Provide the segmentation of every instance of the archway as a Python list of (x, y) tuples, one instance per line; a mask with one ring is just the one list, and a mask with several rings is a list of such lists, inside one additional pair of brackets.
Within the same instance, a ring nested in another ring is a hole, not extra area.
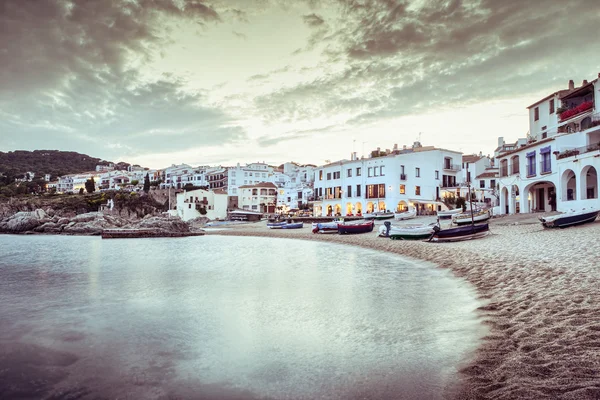
[(504, 214), (508, 214), (510, 213), (509, 206), (509, 191), (507, 187), (503, 187), (501, 192), (501, 196), (500, 200), (501, 204), (501, 210)]
[(356, 215), (362, 215), (362, 204), (361, 202), (357, 202), (355, 206), (356, 208)]
[(582, 169), (580, 177), (581, 189), (580, 195), (580, 199), (593, 199), (598, 198), (598, 176), (595, 167), (591, 166), (587, 166)]
[(373, 213), (374, 209), (374, 204), (372, 202), (368, 202), (366, 206), (366, 212), (369, 213)]
[(519, 160), (520, 160), (518, 155), (516, 155), (512, 157), (510, 163), (510, 169), (509, 174), (518, 174), (520, 171)]
[(546, 181), (532, 183), (525, 187), (523, 195), (528, 197), (525, 199), (524, 206), (528, 208), (521, 211), (523, 212), (547, 212), (556, 210), (556, 187), (552, 182)]
[(336, 204), (335, 207), (335, 215), (337, 216), (341, 216), (341, 208), (342, 210), (341, 204)]
[(346, 215), (352, 215), (353, 213), (353, 207), (352, 203), (348, 202), (346, 205)]
[(561, 179), (561, 186), (562, 190), (561, 197), (562, 201), (571, 201), (577, 199), (576, 192), (576, 175), (572, 170), (568, 169), (563, 172)]
[(408, 205), (404, 200), (400, 200), (397, 206), (397, 211), (400, 212), (407, 211), (408, 209)]
[(327, 208), (327, 216), (332, 216), (333, 214), (333, 209), (331, 205), (328, 205)]
[(320, 205), (315, 205), (313, 209), (313, 215), (316, 216), (321, 216), (323, 211), (322, 206)]
[(384, 201), (379, 201), (378, 206), (378, 210), (382, 212), (386, 211), (387, 209), (386, 210), (386, 205)]

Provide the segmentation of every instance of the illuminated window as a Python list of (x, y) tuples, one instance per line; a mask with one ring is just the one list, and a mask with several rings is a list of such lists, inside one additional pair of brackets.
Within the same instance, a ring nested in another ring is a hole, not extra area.
[(400, 185), (400, 194), (405, 194), (405, 185), (401, 184), (403, 185)]
[(415, 195), (419, 195), (421, 194), (420, 191), (420, 186), (416, 186), (415, 189)]

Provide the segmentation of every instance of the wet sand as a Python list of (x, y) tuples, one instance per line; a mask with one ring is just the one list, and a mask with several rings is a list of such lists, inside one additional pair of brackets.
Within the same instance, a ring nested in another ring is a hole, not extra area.
[[(356, 235), (312, 234), (310, 225), (295, 230), (267, 229), (265, 222), (241, 225), (229, 229), (209, 230), (207, 234), (293, 238), (307, 240), (319, 240), (377, 249), (431, 262), (449, 269), (475, 286), (481, 298), (488, 302), (479, 309), (484, 324), (489, 325), (490, 333), (484, 339), (473, 360), (461, 370), (461, 390), (455, 397), (461, 399), (600, 399), (600, 222), (564, 229), (544, 229), (533, 214), (493, 218), (490, 223), (491, 234), (483, 239), (453, 243), (431, 243), (393, 240), (377, 237), (378, 224), (372, 233)], [(406, 223), (431, 222), (432, 217), (420, 217)]]

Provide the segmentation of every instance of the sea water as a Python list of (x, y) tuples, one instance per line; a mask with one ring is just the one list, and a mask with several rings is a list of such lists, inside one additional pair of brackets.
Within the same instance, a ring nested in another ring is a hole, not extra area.
[(483, 332), (475, 310), (479, 305), (472, 288), (443, 269), (390, 254), (336, 244), (285, 239), (213, 236), (181, 238), (104, 240), (97, 237), (0, 235), (0, 398), (137, 399), (421, 399), (442, 398), (458, 379), (457, 368), (471, 356)]

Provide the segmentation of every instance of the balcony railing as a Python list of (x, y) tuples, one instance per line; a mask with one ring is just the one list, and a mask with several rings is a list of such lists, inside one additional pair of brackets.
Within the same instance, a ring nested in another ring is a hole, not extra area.
[(445, 164), (444, 166), (444, 170), (457, 172), (457, 171), (461, 170), (461, 165), (457, 164)]
[(581, 104), (577, 106), (562, 112), (560, 115), (560, 120), (563, 121), (589, 110), (593, 108), (594, 104), (594, 102), (593, 101), (589, 101)]
[(600, 150), (600, 142), (596, 142), (588, 145), (576, 148), (570, 149), (565, 150), (559, 153), (555, 152), (557, 159), (561, 159), (575, 156), (579, 155)]
[(514, 163), (516, 164), (508, 164), (502, 165), (501, 164), (499, 173), (500, 177), (506, 177), (512, 175), (519, 174), (520, 172), (520, 167), (518, 163)]
[(535, 164), (527, 164), (526, 167), (526, 172), (527, 172), (526, 176), (529, 178), (537, 175), (536, 172)]

